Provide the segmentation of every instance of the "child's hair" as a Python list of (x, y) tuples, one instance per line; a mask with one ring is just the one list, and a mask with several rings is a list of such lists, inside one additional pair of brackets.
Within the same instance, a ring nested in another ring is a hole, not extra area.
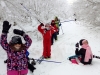
[(82, 42), (82, 41), (86, 39), (81, 39), (79, 42), (81, 47), (83, 45)]
[(25, 48), (25, 44), (21, 44), (21, 48), (19, 50), (15, 50), (17, 49), (13, 46), (17, 44), (14, 44), (10, 42), (9, 41), (9, 45), (11, 49), (11, 50), (18, 51), (20, 51), (25, 50), (26, 46)]

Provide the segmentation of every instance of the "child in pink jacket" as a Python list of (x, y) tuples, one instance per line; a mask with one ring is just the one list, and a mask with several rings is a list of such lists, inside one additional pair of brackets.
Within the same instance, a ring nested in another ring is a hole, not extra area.
[(8, 58), (7, 63), (7, 75), (27, 75), (28, 71), (28, 65), (27, 61), (26, 52), (30, 46), (32, 42), (32, 41), (29, 36), (24, 33), (26, 32), (16, 29), (15, 28), (13, 32), (16, 34), (23, 36), (23, 37), (26, 42), (27, 43), (23, 44), (20, 36), (16, 36), (12, 37), (11, 41), (10, 42), (9, 44), (7, 41), (7, 35), (9, 30), (11, 26), (8, 21), (4, 21), (3, 24), (3, 26), (1, 38), (1, 45), (6, 52), (7, 54), (7, 60)]

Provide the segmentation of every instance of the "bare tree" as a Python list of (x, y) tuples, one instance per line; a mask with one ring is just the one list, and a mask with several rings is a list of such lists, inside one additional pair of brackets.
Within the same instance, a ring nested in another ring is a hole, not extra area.
[(92, 0), (86, 0), (82, 1), (79, 1), (75, 3), (73, 9), (77, 16), (78, 20), (86, 22), (93, 25), (99, 25), (99, 24), (100, 18), (99, 20), (100, 14), (99, 16), (100, 12), (99, 8), (100, 6), (100, 2), (99, 2)]

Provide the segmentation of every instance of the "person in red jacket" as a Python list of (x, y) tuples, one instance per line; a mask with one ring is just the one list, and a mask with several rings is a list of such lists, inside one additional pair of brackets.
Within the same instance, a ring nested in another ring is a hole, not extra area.
[(51, 26), (49, 26), (51, 25), (47, 23), (44, 27), (44, 24), (42, 22), (38, 27), (38, 31), (42, 34), (43, 38), (43, 55), (42, 56), (47, 59), (48, 58), (52, 57), (51, 56), (51, 39), (53, 32), (53, 30)]
[(52, 20), (51, 23), (52, 28), (54, 29), (54, 33), (52, 34), (51, 41), (51, 45), (53, 45), (54, 39), (57, 40), (58, 39), (57, 36), (58, 29), (55, 23), (55, 20)]

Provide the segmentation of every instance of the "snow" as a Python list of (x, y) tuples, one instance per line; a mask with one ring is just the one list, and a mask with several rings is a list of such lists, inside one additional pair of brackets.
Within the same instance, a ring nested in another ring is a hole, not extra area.
[(78, 0), (65, 0), (67, 1), (69, 5), (74, 5), (72, 4)]
[[(1, 0), (0, 7), (1, 12), (0, 17), (0, 34), (2, 30), (2, 24), (3, 20), (8, 20), (12, 25), (8, 35), (8, 42), (10, 41), (11, 37), (15, 35), (12, 31), (15, 28), (24, 30), (32, 39), (33, 42), (30, 48), (29, 49), (30, 55), (29, 57), (35, 58), (39, 58), (42, 54), (43, 48), (42, 39), (42, 35), (38, 32), (37, 27), (39, 23), (37, 20), (38, 18), (41, 22), (45, 23), (49, 22), (55, 17), (53, 16), (58, 16), (62, 21), (69, 20), (67, 19), (71, 20), (77, 18), (78, 20), (77, 22), (73, 21), (62, 23), (62, 29), (60, 26), (60, 34), (58, 37), (58, 41), (55, 41), (54, 45), (52, 47), (51, 55), (51, 59), (48, 59), (48, 60), (61, 62), (63, 63), (59, 63), (47, 62), (43, 61), (41, 64), (37, 64), (35, 67), (37, 68), (34, 72), (33, 74), (29, 71), (28, 75), (100, 75), (100, 60), (95, 58), (94, 57), (92, 65), (84, 65), (80, 64), (80, 65), (73, 64), (69, 61), (66, 59), (70, 56), (71, 56), (75, 54), (75, 44), (81, 39), (87, 39), (92, 50), (93, 54), (99, 56), (100, 54), (100, 34), (99, 36), (100, 30), (99, 21), (100, 19), (98, 13), (99, 15), (99, 7), (100, 7), (98, 2), (100, 2), (99, 0), (83, 0), (85, 1), (79, 0), (48, 0), (43, 0), (37, 2), (37, 0), (28, 0), (29, 1), (20, 0), (12, 1), (14, 0), (7, 1), (9, 0)], [(6, 64), (4, 64), (4, 60), (7, 58), (6, 53), (0, 46), (0, 75), (6, 75)], [(23, 3), (24, 6), (30, 10), (28, 13), (26, 10), (19, 4), (22, 3)], [(15, 26), (13, 26), (13, 22), (15, 22), (18, 24)], [(30, 14), (29, 12), (30, 12), (32, 13)], [(24, 39), (23, 42), (25, 42)], [(63, 28), (63, 33), (62, 31)], [(34, 2), (34, 6), (33, 4)], [(45, 9), (44, 7), (45, 5)], [(73, 6), (73, 10), (72, 8)]]
[[(80, 22), (73, 22), (75, 21), (71, 22), (73, 21), (70, 22), (62, 23), (62, 27), (64, 34), (62, 34), (62, 30), (60, 28), (60, 35), (58, 37), (58, 41), (55, 41), (54, 46), (53, 44), (51, 54), (51, 59), (47, 59), (49, 60), (61, 62), (63, 63), (59, 63), (47, 62), (44, 61), (40, 64), (38, 64), (34, 67), (38, 68), (33, 72), (35, 73), (31, 74), (30, 70), (28, 75), (33, 75), (33, 74), (36, 75), (99, 75), (100, 71), (99, 73), (100, 66), (99, 63), (100, 63), (99, 59), (96, 59), (94, 58), (92, 65), (79, 65), (73, 64), (69, 61), (67, 59), (69, 56), (74, 55), (75, 47), (74, 48), (76, 41), (77, 43), (80, 39), (84, 38), (88, 40), (93, 52), (93, 54), (98, 55), (99, 55), (100, 49), (99, 45), (100, 43), (99, 44), (100, 38), (99, 40), (100, 36), (98, 35), (100, 31), (99, 29), (100, 29), (99, 27), (94, 28), (92, 25), (88, 26), (83, 25), (82, 26)], [(32, 38), (33, 42), (31, 47), (29, 48), (30, 56), (28, 57), (39, 58), (42, 54), (42, 40), (37, 40), (33, 38)], [(6, 64), (3, 63), (3, 62), (6, 58), (6, 54), (4, 50), (0, 47), (0, 54), (1, 52), (0, 59), (0, 69), (1, 67), (0, 72), (1, 74), (0, 75), (6, 75)], [(33, 37), (31, 35), (29, 36)]]
[(5, 3), (2, 1), (1, 0), (1, 5), (2, 7), (6, 7)]
[(96, 66), (97, 69), (94, 68), (93, 65), (84, 66), (82, 65), (74, 65), (66, 63), (67, 64), (63, 64), (51, 71), (50, 70), (50, 74), (48, 75), (67, 75), (65, 74), (70, 75), (95, 75), (93, 74), (98, 75), (99, 75), (100, 71), (99, 73), (99, 70), (97, 70), (98, 68)]

